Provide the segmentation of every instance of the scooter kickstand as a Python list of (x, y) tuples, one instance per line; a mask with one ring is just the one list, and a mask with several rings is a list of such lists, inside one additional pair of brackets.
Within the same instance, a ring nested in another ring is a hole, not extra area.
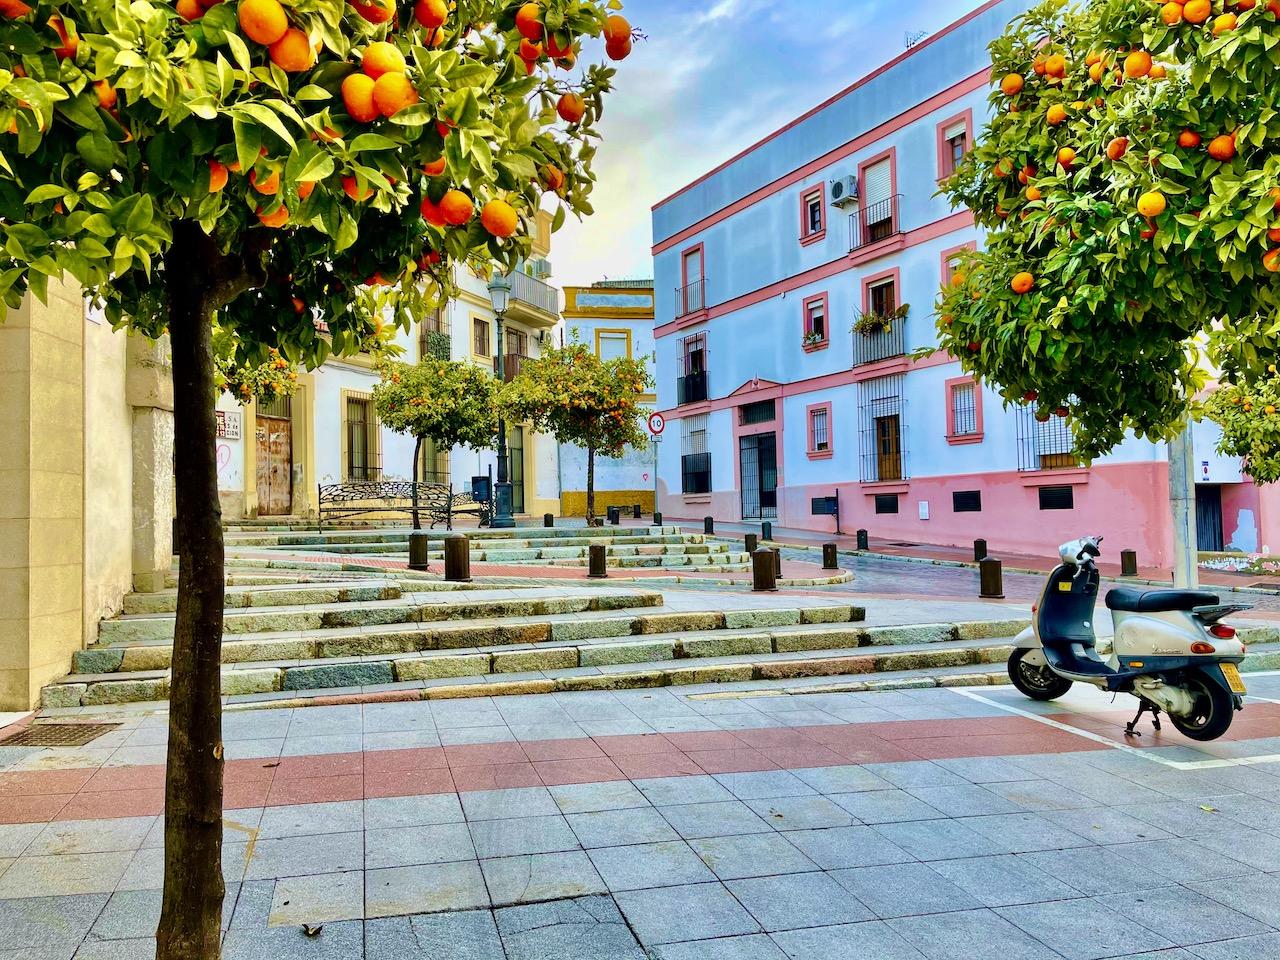
[[(1136, 728), (1144, 713), (1151, 709), (1146, 701), (1142, 699), (1136, 716), (1125, 727), (1125, 732), (1126, 736), (1139, 736), (1143, 735)], [(1158, 717), (1154, 722), (1157, 730), (1159, 729)], [(1156, 712), (1152, 710), (1153, 714)]]

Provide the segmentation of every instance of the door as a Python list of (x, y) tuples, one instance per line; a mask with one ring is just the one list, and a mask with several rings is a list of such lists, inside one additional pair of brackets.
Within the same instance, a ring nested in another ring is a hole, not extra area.
[(525, 514), (525, 481), (523, 440), (524, 436), (523, 428), (519, 426), (510, 428), (508, 435), (508, 452), (509, 476), (512, 487), (513, 500), (512, 505), (513, 514)]
[(877, 463), (877, 480), (881, 481), (898, 480), (902, 478), (901, 429), (899, 416), (895, 415), (875, 417), (875, 428)]
[(777, 515), (777, 476), (776, 435), (772, 432), (740, 437), (740, 462), (742, 513), (743, 519), (775, 519)]
[(270, 516), (290, 515), (292, 508), (292, 471), (291, 420), (277, 417), (258, 416), (256, 422), (256, 445), (257, 449), (256, 476), (259, 515)]
[(1224, 550), (1221, 487), (1214, 485), (1196, 485), (1196, 506), (1197, 550), (1202, 551), (1215, 552)]

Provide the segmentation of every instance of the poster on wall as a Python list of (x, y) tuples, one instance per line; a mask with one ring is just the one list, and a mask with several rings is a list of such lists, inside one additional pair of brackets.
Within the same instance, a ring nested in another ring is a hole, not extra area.
[(220, 439), (237, 440), (241, 439), (242, 433), (243, 413), (239, 411), (229, 411), (217, 410), (215, 414), (216, 418), (216, 437)]

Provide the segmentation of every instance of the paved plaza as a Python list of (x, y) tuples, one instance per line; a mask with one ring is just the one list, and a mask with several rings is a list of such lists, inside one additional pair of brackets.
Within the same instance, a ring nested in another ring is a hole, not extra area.
[[(1032, 704), (1007, 687), (786, 695), (697, 687), (243, 711), (226, 717), (225, 955), (229, 960), (370, 958), (763, 960), (1012, 958), (1262, 960), (1280, 954), (1280, 762), (1280, 675), (1251, 675), (1252, 698), (1227, 740), (1195, 746), (1169, 730), (1126, 743), (1120, 733), (1125, 714), (1091, 690), (1048, 705)], [(84, 747), (0, 748), (0, 959), (111, 960), (151, 957), (161, 887), (164, 713), (133, 707), (91, 718), (120, 724)]]

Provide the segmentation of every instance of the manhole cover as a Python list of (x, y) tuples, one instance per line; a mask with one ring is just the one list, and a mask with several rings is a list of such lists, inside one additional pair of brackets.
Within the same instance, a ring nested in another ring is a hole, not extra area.
[(1277, 589), (1278, 584), (1274, 581), (1261, 581), (1249, 584), (1248, 587), (1253, 588), (1272, 590)]
[(907, 548), (920, 546), (920, 544), (908, 542), (892, 542), (887, 545), (894, 547)]
[(33, 724), (0, 741), (0, 746), (59, 747), (82, 746), (89, 743), (98, 737), (117, 728), (120, 724), (108, 723), (69, 723), (67, 724)]

